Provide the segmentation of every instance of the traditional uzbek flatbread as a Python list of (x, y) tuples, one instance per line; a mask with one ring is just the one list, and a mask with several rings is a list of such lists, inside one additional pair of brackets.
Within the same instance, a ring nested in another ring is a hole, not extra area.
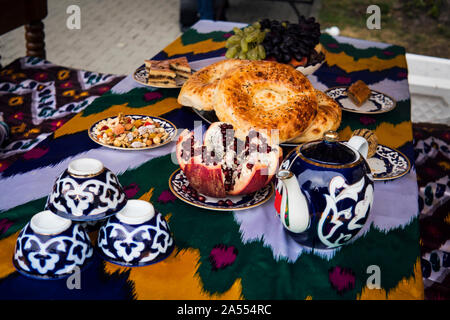
[(307, 78), (291, 66), (271, 61), (249, 61), (224, 74), (217, 85), (214, 109), (219, 120), (233, 124), (236, 131), (235, 137), (245, 138), (246, 134), (252, 129), (265, 131), (269, 136), (273, 136), (272, 129), (277, 129), (279, 143), (285, 142), (301, 135), (311, 124), (317, 113), (317, 103), (316, 92)]
[(305, 131), (304, 133), (289, 142), (299, 143), (303, 143), (315, 140), (319, 140), (323, 138), (323, 135), (326, 131), (331, 130), (336, 131), (339, 127), (341, 122), (342, 116), (342, 111), (338, 103), (333, 99), (326, 94), (318, 90), (315, 91), (316, 95), (318, 104), (318, 111), (316, 116), (309, 127)]
[(196, 72), (192, 75), (189, 78), (183, 85), (178, 96), (178, 101), (181, 105), (188, 106), (201, 110), (213, 110), (217, 86), (220, 79), (230, 70), (250, 62), (246, 60), (230, 59), (226, 59), (210, 65)]

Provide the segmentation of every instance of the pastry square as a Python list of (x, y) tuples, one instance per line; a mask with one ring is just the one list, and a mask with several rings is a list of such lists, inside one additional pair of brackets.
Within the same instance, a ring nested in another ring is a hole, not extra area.
[(149, 77), (147, 83), (150, 84), (165, 84), (169, 85), (176, 86), (176, 82), (174, 78), (165, 77), (161, 76), (160, 77), (154, 76), (156, 77)]
[(191, 70), (190, 65), (189, 67), (188, 61), (186, 57), (181, 57), (177, 58), (168, 60), (170, 68), (171, 68), (178, 73), (177, 71), (181, 72), (188, 73), (190, 74)]
[(368, 100), (371, 94), (371, 90), (370, 89), (363, 81), (359, 80), (358, 80), (349, 87), (347, 91), (347, 94), (352, 101), (358, 106), (361, 106), (364, 102)]
[(145, 60), (146, 69), (148, 73), (149, 78), (152, 77), (160, 77), (162, 76), (171, 78), (175, 78), (177, 76), (176, 75), (175, 71), (171, 70), (168, 61)]

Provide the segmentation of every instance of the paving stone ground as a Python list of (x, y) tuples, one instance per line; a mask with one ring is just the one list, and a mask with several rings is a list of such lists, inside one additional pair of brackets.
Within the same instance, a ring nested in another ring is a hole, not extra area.
[[(48, 15), (44, 20), (46, 39), (47, 60), (60, 65), (94, 71), (117, 74), (129, 74), (147, 58), (152, 57), (181, 34), (179, 23), (179, 0), (48, 0)], [(256, 0), (229, 0), (230, 6), (227, 12), (227, 20), (241, 22), (251, 22), (265, 17), (295, 21), (296, 17), (294, 12), (287, 2)], [(17, 58), (25, 55), (24, 27), (20, 27), (0, 37), (0, 47), (1, 63), (5, 65)], [(76, 5), (80, 7), (81, 29), (69, 30), (65, 24), (70, 15), (66, 11), (70, 5)], [(296, 4), (304, 14), (309, 15), (312, 7), (308, 5)]]
[[(48, 15), (44, 21), (45, 26), (47, 59), (53, 63), (70, 67), (98, 72), (127, 75), (133, 72), (144, 60), (153, 56), (170, 43), (181, 34), (179, 23), (179, 16), (180, 0), (48, 0)], [(229, 0), (230, 5), (226, 13), (226, 17), (228, 21), (251, 23), (262, 18), (296, 21), (296, 15), (292, 8), (286, 1), (266, 0)], [(0, 46), (1, 64), (6, 65), (15, 59), (25, 55), (25, 49), (24, 28), (22, 27), (0, 36)], [(427, 102), (432, 103), (429, 107), (423, 104), (421, 98), (413, 95), (412, 102), (413, 121), (423, 121), (442, 122), (442, 118), (429, 110), (442, 110), (436, 107), (440, 103), (435, 103), (427, 98)], [(69, 16), (66, 9), (71, 5), (79, 6), (81, 14), (81, 30), (71, 30), (67, 28), (66, 23)], [(303, 4), (295, 4), (299, 11), (306, 16), (317, 16), (320, 8), (320, 0), (314, 0), (313, 5)], [(410, 71), (414, 71), (416, 66), (408, 60)]]

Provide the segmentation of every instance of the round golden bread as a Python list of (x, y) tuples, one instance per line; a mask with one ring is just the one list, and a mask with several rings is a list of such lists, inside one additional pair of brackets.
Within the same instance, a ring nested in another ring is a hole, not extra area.
[(214, 109), (219, 121), (231, 123), (236, 129), (235, 136), (241, 139), (253, 128), (259, 131), (265, 131), (269, 137), (275, 134), (271, 129), (278, 129), (279, 144), (300, 135), (308, 128), (315, 117), (317, 112), (317, 101), (315, 90), (307, 78), (291, 66), (271, 61), (251, 61), (225, 74), (218, 84)]
[(177, 101), (184, 106), (189, 106), (201, 110), (209, 111), (214, 109), (214, 103), (217, 85), (220, 79), (230, 70), (234, 68), (247, 63), (247, 60), (231, 59), (225, 59), (205, 67), (191, 75), (187, 81), (183, 85), (180, 91)]
[(318, 111), (316, 116), (309, 127), (299, 136), (290, 141), (296, 143), (303, 143), (316, 140), (319, 140), (323, 138), (323, 135), (326, 131), (331, 130), (336, 131), (339, 127), (341, 122), (342, 116), (342, 111), (338, 103), (333, 99), (326, 94), (318, 90), (315, 91), (318, 103)]

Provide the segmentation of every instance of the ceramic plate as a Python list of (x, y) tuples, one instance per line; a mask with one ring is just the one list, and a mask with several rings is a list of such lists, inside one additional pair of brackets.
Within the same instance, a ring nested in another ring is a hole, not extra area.
[[(181, 200), (191, 205), (206, 209), (220, 211), (234, 211), (248, 209), (261, 205), (272, 197), (274, 190), (273, 183), (270, 184), (258, 191), (248, 195), (238, 196), (229, 196), (225, 198), (217, 198), (204, 196), (204, 201), (201, 201), (191, 195), (186, 191), (189, 186), (189, 182), (181, 169), (177, 169), (169, 178), (169, 187), (173, 194)], [(227, 200), (232, 200), (229, 205), (226, 204)]]
[(88, 130), (89, 136), (93, 141), (103, 146), (114, 149), (121, 150), (143, 150), (156, 148), (167, 144), (173, 140), (177, 133), (177, 129), (175, 125), (169, 121), (165, 119), (157, 117), (144, 115), (124, 115), (124, 117), (130, 117), (135, 120), (140, 119), (147, 118), (151, 118), (154, 122), (159, 123), (161, 127), (165, 129), (165, 131), (169, 133), (169, 135), (165, 141), (159, 144), (144, 147), (136, 148), (128, 147), (130, 148), (124, 147), (118, 147), (111, 145), (109, 145), (99, 141), (94, 133), (94, 130), (98, 123), (105, 120), (117, 117), (112, 117), (100, 120), (93, 124)]
[(375, 114), (384, 113), (393, 110), (396, 106), (396, 101), (392, 98), (385, 94), (377, 91), (371, 90), (371, 95), (367, 101), (359, 107), (354, 104), (350, 99), (347, 94), (347, 87), (334, 87), (336, 88), (331, 88), (325, 91), (326, 94), (338, 102), (343, 110), (350, 112), (366, 114)]
[(323, 61), (316, 63), (316, 64), (304, 67), (302, 66), (297, 67), (296, 70), (301, 72), (303, 75), (307, 76), (312, 74), (318, 70), (323, 64), (325, 61), (324, 59)]
[[(175, 80), (176, 84), (175, 86), (168, 84), (157, 83), (153, 83), (149, 84), (147, 81), (148, 77), (145, 65), (144, 65), (135, 70), (133, 74), (133, 79), (139, 83), (146, 86), (158, 88), (181, 88), (184, 83), (187, 79), (179, 76), (176, 76)], [(195, 72), (196, 71), (192, 70), (191, 74)]]
[(367, 160), (372, 172), (374, 180), (389, 180), (398, 178), (404, 175), (409, 171), (411, 166), (408, 158), (404, 154), (397, 150), (388, 147), (383, 145), (378, 145), (375, 155)]

